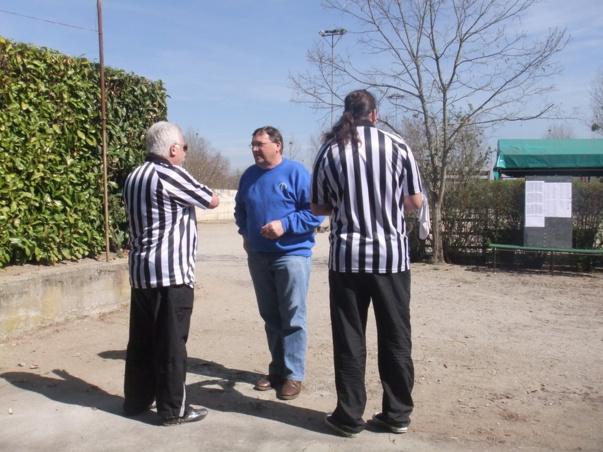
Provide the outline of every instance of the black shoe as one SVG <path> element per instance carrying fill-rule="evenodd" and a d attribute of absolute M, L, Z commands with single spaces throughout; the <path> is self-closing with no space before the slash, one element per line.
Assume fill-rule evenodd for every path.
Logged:
<path fill-rule="evenodd" d="M 398 434 L 402 434 L 408 432 L 408 423 L 404 424 L 397 424 L 389 422 L 382 413 L 375 413 L 372 418 L 372 422 L 377 426 L 383 429 L 388 430 L 393 433 Z"/>
<path fill-rule="evenodd" d="M 334 421 L 333 417 L 333 413 L 328 413 L 324 419 L 326 425 L 332 430 L 342 436 L 349 438 L 355 438 L 359 435 L 360 431 L 355 431 L 344 425 L 339 424 Z"/>
<path fill-rule="evenodd" d="M 167 426 L 179 425 L 184 423 L 188 423 L 200 421 L 204 419 L 208 415 L 208 410 L 203 408 L 197 410 L 190 408 L 186 411 L 185 416 L 179 417 L 166 417 L 161 419 L 162 425 Z"/>
<path fill-rule="evenodd" d="M 126 416 L 135 416 L 146 412 L 152 409 L 156 408 L 156 401 L 154 401 L 149 405 L 141 407 L 138 407 L 128 406 L 125 402 L 123 406 L 123 411 Z"/>

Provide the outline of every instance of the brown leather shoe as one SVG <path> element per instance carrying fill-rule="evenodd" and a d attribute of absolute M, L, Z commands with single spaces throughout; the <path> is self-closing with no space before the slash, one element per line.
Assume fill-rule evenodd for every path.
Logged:
<path fill-rule="evenodd" d="M 255 390 L 262 391 L 266 391 L 271 389 L 275 389 L 279 385 L 282 380 L 281 376 L 273 375 L 267 375 L 267 376 L 258 381 L 254 387 Z"/>
<path fill-rule="evenodd" d="M 286 400 L 290 400 L 294 399 L 298 397 L 301 391 L 302 387 L 302 382 L 300 381 L 291 380 L 287 379 L 281 387 L 278 392 L 277 396 L 281 399 Z"/>

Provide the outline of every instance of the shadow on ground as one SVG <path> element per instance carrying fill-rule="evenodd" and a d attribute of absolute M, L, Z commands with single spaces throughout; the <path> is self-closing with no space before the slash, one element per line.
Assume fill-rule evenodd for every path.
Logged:
<path fill-rule="evenodd" d="M 331 433 L 323 423 L 324 412 L 296 405 L 304 396 L 303 391 L 298 401 L 282 401 L 277 399 L 275 392 L 270 391 L 275 400 L 268 400 L 260 397 L 260 393 L 251 395 L 244 394 L 238 388 L 243 384 L 254 385 L 263 375 L 256 372 L 228 368 L 218 363 L 195 358 L 189 358 L 188 373 L 203 377 L 198 381 L 187 384 L 187 397 L 192 405 L 201 405 L 210 410 L 227 413 L 237 413 L 282 423 L 318 433 Z M 122 412 L 123 396 L 109 393 L 101 388 L 71 374 L 66 370 L 54 369 L 52 377 L 29 372 L 7 372 L 0 375 L 5 380 L 14 386 L 26 391 L 35 392 L 47 398 L 60 403 L 87 407 L 137 422 L 153 425 L 159 425 L 159 419 L 153 410 L 134 417 L 126 417 Z M 125 360 L 125 350 L 110 350 L 99 353 L 100 357 L 106 359 Z M 374 429 L 369 425 L 368 430 Z"/>
<path fill-rule="evenodd" d="M 50 377 L 27 372 L 9 372 L 0 374 L 1 377 L 14 386 L 24 390 L 38 393 L 43 396 L 60 403 L 88 407 L 95 410 L 100 410 L 118 416 L 149 424 L 158 424 L 158 419 L 149 412 L 135 418 L 127 418 L 122 411 L 123 398 L 109 393 L 100 388 L 72 375 L 66 370 L 55 369 L 51 372 L 58 378 Z"/>
<path fill-rule="evenodd" d="M 188 373 L 204 377 L 199 381 L 187 384 L 187 397 L 192 405 L 201 405 L 208 409 L 226 413 L 238 413 L 283 423 L 319 433 L 328 432 L 322 421 L 325 413 L 307 408 L 294 405 L 295 401 L 291 402 L 278 400 L 273 390 L 274 400 L 267 400 L 254 396 L 244 394 L 237 389 L 239 383 L 252 385 L 264 375 L 253 372 L 229 368 L 217 363 L 196 358 L 188 358 Z M 70 374 L 65 370 L 53 370 L 58 379 L 27 372 L 9 372 L 0 375 L 9 383 L 24 390 L 36 392 L 50 399 L 62 403 L 88 407 L 129 419 L 149 424 L 158 424 L 156 413 L 152 411 L 133 417 L 125 417 L 122 412 L 123 397 L 109 393 L 100 388 Z M 125 360 L 125 350 L 108 350 L 97 355 L 105 359 Z"/>

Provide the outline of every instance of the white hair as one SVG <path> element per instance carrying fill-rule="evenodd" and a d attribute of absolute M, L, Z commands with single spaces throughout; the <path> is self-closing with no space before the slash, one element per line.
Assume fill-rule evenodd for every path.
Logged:
<path fill-rule="evenodd" d="M 182 134 L 180 128 L 175 124 L 164 121 L 160 121 L 152 125 L 147 131 L 146 136 L 147 154 L 152 154 L 164 157 L 169 157 L 170 147 L 174 144 L 179 144 Z"/>

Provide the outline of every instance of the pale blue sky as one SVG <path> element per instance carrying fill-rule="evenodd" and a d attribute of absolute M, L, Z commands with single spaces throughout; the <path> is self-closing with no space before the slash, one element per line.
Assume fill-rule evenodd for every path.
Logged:
<path fill-rule="evenodd" d="M 317 31 L 343 27 L 353 32 L 355 24 L 333 12 L 322 8 L 320 0 L 177 0 L 170 2 L 155 0 L 103 0 L 103 19 L 105 64 L 155 80 L 162 79 L 168 92 L 168 119 L 179 124 L 183 130 L 195 130 L 232 161 L 232 168 L 243 168 L 253 163 L 248 146 L 251 132 L 257 127 L 270 124 L 280 128 L 286 141 L 294 141 L 303 149 L 310 147 L 310 137 L 324 131 L 328 118 L 304 105 L 292 103 L 293 94 L 288 75 L 307 70 L 306 53 L 315 41 L 321 41 Z M 551 96 L 561 102 L 566 113 L 582 115 L 584 119 L 569 122 L 577 139 L 593 137 L 586 125 L 590 109 L 590 85 L 598 70 L 603 67 L 603 3 L 599 0 L 545 0 L 532 10 L 524 23 L 528 31 L 539 34 L 554 26 L 567 27 L 573 39 L 558 58 L 566 69 L 555 81 L 559 90 Z M 88 31 L 30 19 L 0 11 L 0 35 L 10 39 L 55 49 L 63 53 L 98 61 L 97 0 L 0 0 L 0 10 L 82 27 Z M 490 142 L 494 147 L 498 138 L 543 138 L 550 120 L 504 126 L 493 132 Z M 335 48 L 343 53 L 353 50 L 355 35 L 349 32 Z"/>

